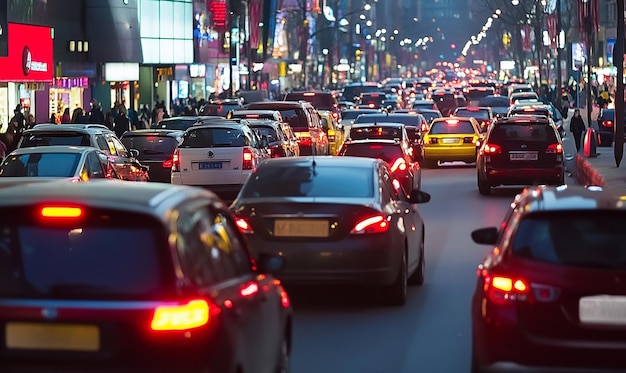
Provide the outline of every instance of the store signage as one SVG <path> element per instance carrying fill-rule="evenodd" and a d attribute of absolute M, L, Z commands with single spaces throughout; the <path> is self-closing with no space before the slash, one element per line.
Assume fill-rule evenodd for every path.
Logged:
<path fill-rule="evenodd" d="M 206 65 L 202 64 L 191 64 L 189 67 L 190 76 L 193 78 L 204 77 L 206 76 Z"/>
<path fill-rule="evenodd" d="M 210 2 L 209 9 L 212 15 L 213 25 L 215 28 L 222 31 L 226 29 L 227 25 L 227 16 L 228 14 L 226 1 L 220 0 L 214 0 Z"/>
<path fill-rule="evenodd" d="M 106 63 L 104 66 L 104 72 L 105 80 L 111 82 L 138 81 L 139 79 L 139 63 Z"/>
<path fill-rule="evenodd" d="M 8 56 L 4 58 L 0 57 L 0 81 L 5 82 L 51 82 L 54 76 L 53 59 L 53 48 L 52 29 L 49 27 L 9 23 L 8 28 L 9 37 L 8 44 Z"/>
<path fill-rule="evenodd" d="M 158 67 L 156 68 L 155 68 L 157 79 L 155 80 L 160 81 L 165 80 L 169 80 L 173 79 L 174 74 L 173 69 L 172 67 Z"/>
<path fill-rule="evenodd" d="M 41 91 L 45 90 L 45 85 L 44 83 L 28 82 L 26 83 L 24 83 L 24 88 L 25 90 L 36 91 Z"/>
<path fill-rule="evenodd" d="M 89 81 L 88 77 L 76 77 L 72 78 L 64 77 L 58 77 L 53 79 L 53 87 L 56 88 L 66 89 L 77 88 L 85 88 L 89 87 Z"/>
<path fill-rule="evenodd" d="M 0 0 L 0 57 L 8 57 L 8 20 L 7 16 L 8 10 L 8 0 Z"/>

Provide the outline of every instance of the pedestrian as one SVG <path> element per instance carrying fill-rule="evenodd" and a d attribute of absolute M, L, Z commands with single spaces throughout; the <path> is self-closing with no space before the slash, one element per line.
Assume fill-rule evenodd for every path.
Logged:
<path fill-rule="evenodd" d="M 17 121 L 18 123 L 18 128 L 22 129 L 25 127 L 26 123 L 26 118 L 22 112 L 22 105 L 18 104 L 14 110 L 14 115 L 10 120 L 9 122 Z"/>
<path fill-rule="evenodd" d="M 114 130 L 117 136 L 117 137 L 121 137 L 124 133 L 130 130 L 130 121 L 126 115 L 126 111 L 121 111 L 114 120 Z"/>
<path fill-rule="evenodd" d="M 580 113 L 579 109 L 575 109 L 574 114 L 570 121 L 570 132 L 572 132 L 577 151 L 580 152 L 582 135 L 586 128 Z"/>
<path fill-rule="evenodd" d="M 100 104 L 97 100 L 93 99 L 90 101 L 90 105 L 91 109 L 89 113 L 89 122 L 91 123 L 104 124 L 104 120 L 105 120 L 103 111 Z"/>
<path fill-rule="evenodd" d="M 63 112 L 61 119 L 61 124 L 64 124 L 71 123 L 71 119 L 70 112 L 69 108 L 66 107 Z"/>
<path fill-rule="evenodd" d="M 37 123 L 33 114 L 29 114 L 27 118 L 27 123 L 25 129 L 30 129 L 34 127 Z"/>

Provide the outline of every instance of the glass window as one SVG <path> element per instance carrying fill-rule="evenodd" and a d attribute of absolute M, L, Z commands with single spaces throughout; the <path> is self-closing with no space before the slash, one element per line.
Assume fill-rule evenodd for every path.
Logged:
<path fill-rule="evenodd" d="M 34 133 L 23 137 L 20 146 L 22 148 L 26 147 L 47 146 L 59 145 L 82 146 L 91 146 L 90 137 L 88 134 L 67 133 Z"/>
<path fill-rule="evenodd" d="M 99 149 L 105 152 L 109 152 L 109 146 L 104 135 L 99 134 L 94 138 L 96 138 L 96 142 Z"/>
<path fill-rule="evenodd" d="M 32 153 L 31 154 L 13 155 L 6 158 L 0 167 L 0 176 L 5 177 L 69 177 L 74 176 L 81 157 L 78 153 Z"/>
<path fill-rule="evenodd" d="M 106 173 L 100 160 L 98 155 L 94 152 L 89 152 L 87 158 L 88 174 L 89 178 L 106 178 Z"/>
<path fill-rule="evenodd" d="M 156 135 L 140 136 L 128 135 L 130 136 L 124 136 L 120 139 L 127 149 L 135 149 L 139 151 L 139 155 L 143 157 L 149 157 L 153 155 L 169 155 L 173 154 L 178 144 L 176 138 L 169 136 L 160 136 Z"/>
<path fill-rule="evenodd" d="M 222 128 L 202 128 L 189 131 L 184 135 L 180 147 L 183 148 L 194 148 L 217 147 L 237 147 L 250 146 L 250 140 L 240 129 Z"/>
<path fill-rule="evenodd" d="M 403 138 L 403 132 L 401 127 L 379 126 L 355 127 L 353 126 L 350 130 L 350 138 L 353 140 L 380 139 L 394 140 Z"/>
<path fill-rule="evenodd" d="M 267 136 L 268 140 L 268 142 L 272 142 L 281 141 L 282 137 L 277 133 L 276 129 L 270 126 L 253 126 L 252 128 L 257 132 L 259 136 L 263 136 L 263 135 Z"/>
<path fill-rule="evenodd" d="M 489 119 L 489 112 L 486 110 L 477 110 L 457 109 L 457 110 L 454 115 L 460 117 L 472 117 L 476 119 Z"/>
<path fill-rule="evenodd" d="M 495 126 L 490 135 L 490 139 L 503 141 L 502 140 L 528 141 L 530 142 L 534 141 L 545 142 L 549 140 L 556 142 L 557 140 L 553 130 L 549 125 L 543 124 L 501 124 Z"/>
<path fill-rule="evenodd" d="M 450 134 L 474 134 L 475 132 L 474 128 L 470 122 L 466 121 L 459 121 L 455 123 L 449 123 L 446 121 L 439 121 L 432 124 L 430 129 L 429 134 L 433 135 Z"/>
<path fill-rule="evenodd" d="M 224 251 L 229 260 L 229 264 L 226 266 L 230 267 L 230 261 L 234 266 L 234 268 L 238 275 L 247 274 L 252 272 L 251 261 L 251 257 L 242 240 L 238 229 L 230 217 L 229 213 L 221 211 L 215 212 L 215 218 L 213 224 L 213 230 L 214 234 L 218 234 L 224 243 L 223 245 Z"/>
<path fill-rule="evenodd" d="M 304 110 L 300 109 L 282 109 L 284 110 L 279 110 L 285 122 L 289 124 L 293 129 L 295 131 L 308 131 L 309 127 L 309 122 Z"/>
<path fill-rule="evenodd" d="M 282 197 L 345 197 L 350 198 L 373 197 L 373 170 L 368 167 L 333 167 L 329 166 L 319 167 L 312 165 L 311 167 L 291 166 L 287 168 L 279 167 L 261 167 L 255 171 L 244 185 L 241 193 L 244 198 Z"/>
<path fill-rule="evenodd" d="M 127 150 L 123 144 L 117 137 L 111 136 L 111 140 L 116 149 L 117 154 L 120 156 L 124 157 L 128 157 L 131 155 L 129 155 Z"/>
<path fill-rule="evenodd" d="M 351 144 L 345 145 L 343 149 L 339 155 L 344 156 L 351 156 L 373 158 L 379 158 L 390 164 L 392 164 L 399 158 L 405 157 L 399 144 L 363 143 L 353 143 Z"/>

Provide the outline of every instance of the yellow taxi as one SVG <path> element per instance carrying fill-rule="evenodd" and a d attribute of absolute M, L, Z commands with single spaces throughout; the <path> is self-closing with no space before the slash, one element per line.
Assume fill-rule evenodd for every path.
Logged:
<path fill-rule="evenodd" d="M 337 155 L 337 153 L 343 143 L 345 139 L 345 135 L 343 130 L 339 124 L 335 117 L 331 111 L 323 110 L 318 110 L 319 114 L 320 114 L 322 126 L 326 132 L 329 144 L 330 150 L 330 155 Z"/>
<path fill-rule="evenodd" d="M 480 146 L 482 140 L 482 136 L 479 123 L 472 117 L 467 118 L 461 117 L 447 117 L 434 119 L 428 131 L 423 138 L 424 156 L 423 166 L 429 168 L 436 168 L 440 162 L 446 162 L 461 161 L 467 163 L 472 163 L 476 162 L 477 150 Z"/>

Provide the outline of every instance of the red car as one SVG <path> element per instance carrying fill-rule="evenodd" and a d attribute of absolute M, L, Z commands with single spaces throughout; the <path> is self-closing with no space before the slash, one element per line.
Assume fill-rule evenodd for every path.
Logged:
<path fill-rule="evenodd" d="M 534 187 L 525 190 L 515 198 L 499 227 L 482 228 L 471 233 L 475 243 L 490 245 L 494 248 L 478 267 L 476 285 L 471 304 L 472 334 L 472 372 L 501 371 L 574 372 L 626 372 L 626 228 L 626 207 L 621 193 L 567 186 L 554 187 Z"/>

